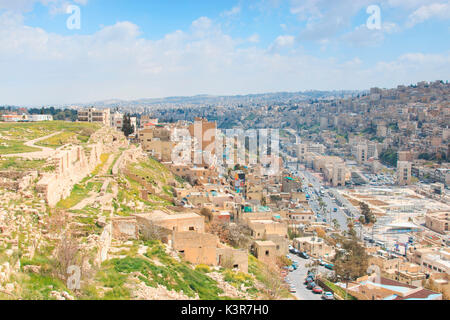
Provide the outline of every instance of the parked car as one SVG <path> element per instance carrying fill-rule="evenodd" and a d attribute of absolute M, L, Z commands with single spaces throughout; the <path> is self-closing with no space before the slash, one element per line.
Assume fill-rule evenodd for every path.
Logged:
<path fill-rule="evenodd" d="M 317 286 L 315 282 L 313 280 L 311 283 L 310 281 L 307 285 L 307 289 L 311 290 Z"/>
<path fill-rule="evenodd" d="M 304 284 L 306 285 L 309 284 L 309 283 L 314 281 L 314 278 L 310 276 L 308 276 L 305 280 Z"/>
<path fill-rule="evenodd" d="M 289 292 L 292 293 L 296 293 L 296 289 L 295 286 L 290 286 L 289 288 Z"/>
<path fill-rule="evenodd" d="M 297 270 L 298 269 L 298 265 L 297 264 L 293 264 L 290 266 L 294 269 L 292 270 Z"/>
<path fill-rule="evenodd" d="M 333 270 L 334 266 L 333 264 L 326 264 L 325 267 L 326 269 Z"/>
<path fill-rule="evenodd" d="M 326 263 L 321 259 L 318 260 L 320 266 L 325 266 Z"/>
<path fill-rule="evenodd" d="M 309 255 L 305 252 L 300 252 L 299 255 L 300 257 L 305 259 L 309 259 Z"/>
<path fill-rule="evenodd" d="M 323 292 L 322 297 L 322 299 L 327 300 L 334 300 L 334 296 L 332 292 Z"/>
<path fill-rule="evenodd" d="M 317 294 L 321 294 L 323 293 L 323 289 L 321 287 L 317 286 L 312 289 L 313 293 Z"/>

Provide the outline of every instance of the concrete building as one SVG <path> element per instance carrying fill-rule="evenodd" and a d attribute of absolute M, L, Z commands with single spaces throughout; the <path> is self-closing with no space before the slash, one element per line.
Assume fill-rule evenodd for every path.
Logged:
<path fill-rule="evenodd" d="M 335 252 L 333 248 L 325 243 L 323 239 L 319 237 L 303 237 L 299 238 L 295 238 L 293 242 L 293 246 L 297 249 L 302 252 L 306 252 L 311 256 L 323 258 L 329 260 L 334 256 Z"/>
<path fill-rule="evenodd" d="M 450 213 L 448 212 L 431 212 L 433 213 L 428 213 L 425 218 L 426 226 L 428 228 L 434 231 L 442 234 L 446 234 L 449 233 Z"/>
<path fill-rule="evenodd" d="M 82 109 L 78 110 L 78 121 L 81 122 L 100 123 L 107 126 L 110 126 L 110 109 L 102 109 L 102 110 L 94 108 L 85 108 L 87 109 Z"/>
<path fill-rule="evenodd" d="M 277 257 L 282 256 L 280 255 L 286 254 L 277 250 L 277 245 L 272 241 L 255 241 L 253 245 L 252 246 L 252 250 L 256 258 L 257 258 L 263 262 L 266 263 L 270 264 L 275 262 Z"/>
<path fill-rule="evenodd" d="M 367 276 L 361 278 L 354 282 L 348 284 L 348 293 L 360 300 L 442 300 L 442 294 L 429 290 L 400 282 L 382 277 L 377 279 L 377 275 Z"/>
<path fill-rule="evenodd" d="M 359 164 L 364 164 L 367 162 L 368 158 L 368 148 L 367 144 L 360 144 L 356 146 L 356 157 Z"/>
<path fill-rule="evenodd" d="M 439 273 L 443 273 L 450 274 L 450 249 L 446 249 L 428 248 L 420 248 L 413 251 L 412 262 L 413 262 L 421 266 L 422 271 L 428 274 Z"/>
<path fill-rule="evenodd" d="M 198 165 L 203 164 L 205 159 L 210 157 L 215 154 L 215 142 L 217 127 L 217 122 L 209 122 L 208 120 L 201 118 L 195 118 L 194 124 L 190 125 L 188 129 L 192 139 L 196 139 L 197 145 L 195 145 L 194 156 L 194 163 Z M 201 155 L 201 159 L 195 159 L 200 157 Z"/>
<path fill-rule="evenodd" d="M 345 186 L 346 180 L 346 168 L 345 163 L 341 162 L 335 162 L 333 165 L 332 177 L 331 181 L 330 181 L 332 185 L 336 187 L 341 186 Z"/>
<path fill-rule="evenodd" d="M 31 115 L 28 115 L 28 121 L 33 122 L 54 121 L 52 120 L 54 120 L 52 115 L 42 114 L 35 114 Z"/>
<path fill-rule="evenodd" d="M 163 242 L 170 242 L 173 232 L 181 232 L 194 231 L 198 233 L 204 233 L 205 229 L 205 218 L 195 213 L 185 213 L 169 214 L 165 212 L 156 210 L 148 214 L 135 214 L 140 232 L 144 233 L 153 228 L 157 227 L 161 229 L 161 233 L 164 234 Z"/>
<path fill-rule="evenodd" d="M 397 183 L 402 186 L 411 184 L 411 172 L 412 166 L 411 162 L 405 161 L 398 161 L 397 164 Z"/>
<path fill-rule="evenodd" d="M 296 226 L 301 224 L 306 225 L 306 224 L 310 224 L 316 221 L 315 213 L 311 210 L 305 211 L 295 210 L 291 210 L 293 211 L 286 212 L 285 215 L 289 225 L 293 225 Z"/>
<path fill-rule="evenodd" d="M 160 161 L 165 162 L 172 162 L 172 151 L 176 143 L 171 140 L 171 131 L 167 128 L 163 126 L 158 125 L 149 127 L 139 130 L 137 137 L 144 151 L 150 153 L 154 157 Z"/>
<path fill-rule="evenodd" d="M 119 112 L 115 112 L 110 115 L 110 126 L 117 129 L 118 130 L 122 130 L 123 125 L 124 115 L 123 114 Z"/>
<path fill-rule="evenodd" d="M 44 114 L 45 115 L 37 114 L 30 115 L 26 114 L 20 114 L 22 115 L 16 114 L 3 114 L 5 115 L 0 115 L 0 121 L 7 122 L 36 122 L 49 121 L 53 121 L 53 116 Z"/>

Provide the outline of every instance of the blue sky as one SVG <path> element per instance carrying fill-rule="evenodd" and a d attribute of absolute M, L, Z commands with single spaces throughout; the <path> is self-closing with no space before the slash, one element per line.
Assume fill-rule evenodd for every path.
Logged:
<path fill-rule="evenodd" d="M 131 0 L 0 0 L 0 69 L 3 75 L 0 79 L 0 104 L 29 105 L 64 104 L 109 99 L 131 99 L 200 94 L 239 94 L 284 91 L 351 89 L 367 89 L 374 86 L 387 87 L 427 80 L 449 80 L 450 68 L 450 0 L 224 0 L 218 1 L 190 0 L 143 1 Z M 66 25 L 68 4 L 80 7 L 80 30 L 69 30 Z M 368 28 L 367 21 L 371 15 L 365 10 L 374 4 L 381 10 L 378 28 Z"/>

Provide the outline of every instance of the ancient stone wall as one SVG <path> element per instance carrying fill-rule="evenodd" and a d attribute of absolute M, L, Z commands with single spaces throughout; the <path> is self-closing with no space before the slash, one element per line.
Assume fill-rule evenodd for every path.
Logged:
<path fill-rule="evenodd" d="M 74 185 L 78 183 L 93 171 L 101 162 L 101 154 L 104 153 L 104 146 L 101 142 L 84 149 L 80 146 L 72 146 L 57 150 L 51 160 L 55 163 L 56 168 L 55 172 L 42 174 L 40 181 L 36 184 L 36 189 L 38 193 L 42 194 L 49 206 L 53 207 L 61 200 L 69 196 L 72 190 Z"/>
<path fill-rule="evenodd" d="M 126 217 L 122 218 L 112 218 L 112 238 L 119 240 L 124 240 L 139 239 L 139 231 L 136 219 L 135 217 Z"/>

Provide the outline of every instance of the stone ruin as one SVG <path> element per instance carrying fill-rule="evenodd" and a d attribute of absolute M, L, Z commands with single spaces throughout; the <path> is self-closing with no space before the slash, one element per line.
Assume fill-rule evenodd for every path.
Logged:
<path fill-rule="evenodd" d="M 51 161 L 55 164 L 55 172 L 42 174 L 41 178 L 36 185 L 37 192 L 42 195 L 51 208 L 56 205 L 60 200 L 69 196 L 74 185 L 78 183 L 93 171 L 101 162 L 100 157 L 103 152 L 103 144 L 96 144 L 90 145 L 88 149 L 84 149 L 80 146 L 73 146 L 66 149 L 57 150 Z"/>
<path fill-rule="evenodd" d="M 32 183 L 38 176 L 38 172 L 36 171 L 20 172 L 22 171 L 0 171 L 0 188 L 1 188 L 16 192 L 21 192 L 28 188 Z"/>
<path fill-rule="evenodd" d="M 81 146 L 65 146 L 57 150 L 52 157 L 52 161 L 55 166 L 55 172 L 42 174 L 41 178 L 36 187 L 37 192 L 41 194 L 49 206 L 53 207 L 61 200 L 69 196 L 72 190 L 74 185 L 78 183 L 91 173 L 101 162 L 101 155 L 105 153 L 112 153 L 121 147 L 127 146 L 128 143 L 123 133 L 109 130 L 108 128 L 103 128 L 91 136 L 91 141 L 97 142 L 84 148 Z"/>

